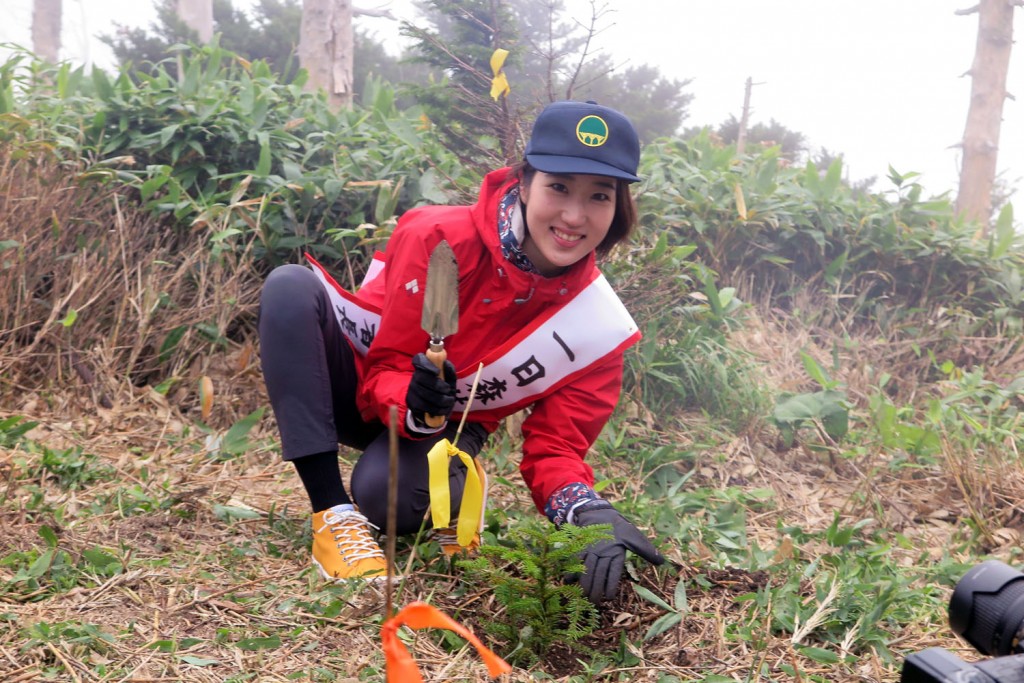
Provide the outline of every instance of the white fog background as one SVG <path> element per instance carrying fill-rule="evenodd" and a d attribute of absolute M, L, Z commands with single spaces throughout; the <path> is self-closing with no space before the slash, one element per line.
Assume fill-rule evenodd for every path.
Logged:
<path fill-rule="evenodd" d="M 597 0 L 610 10 L 596 44 L 623 66 L 651 63 L 672 79 L 693 79 L 685 91 L 694 95 L 684 126 L 716 125 L 741 112 L 745 79 L 754 80 L 751 124 L 773 120 L 804 135 L 810 147 L 844 155 L 850 180 L 876 176 L 875 190 L 891 189 L 886 177 L 889 164 L 902 174 L 915 170 L 929 195 L 955 191 L 961 157 L 956 146 L 962 137 L 969 101 L 971 65 L 977 33 L 977 15 L 957 16 L 954 11 L 971 7 L 973 0 Z M 112 22 L 147 27 L 156 15 L 150 0 L 64 0 L 63 58 L 110 67 L 113 55 L 94 35 L 112 31 Z M 1005 101 L 998 169 L 1011 188 L 1024 186 L 1024 46 L 1014 46 L 1007 89 L 1023 101 Z M 31 0 L 0 0 L 6 18 L 0 24 L 0 42 L 30 43 Z M 398 46 L 397 26 L 391 20 L 356 17 L 357 25 Z M 357 7 L 388 8 L 399 18 L 415 19 L 412 0 L 355 1 Z M 566 4 L 582 21 L 590 17 L 590 0 L 567 0 Z M 1015 36 L 1024 31 L 1024 10 L 1016 11 Z M 236 0 L 236 6 L 247 7 L 247 0 Z"/>

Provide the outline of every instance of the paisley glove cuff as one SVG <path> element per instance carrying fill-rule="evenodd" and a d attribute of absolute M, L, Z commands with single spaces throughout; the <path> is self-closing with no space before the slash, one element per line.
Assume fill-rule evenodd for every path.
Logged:
<path fill-rule="evenodd" d="M 549 497 L 544 510 L 546 515 L 556 526 L 560 527 L 567 523 L 573 523 L 573 515 L 576 510 L 604 507 L 612 507 L 610 503 L 601 498 L 591 486 L 579 482 L 575 482 L 564 487 L 555 492 Z"/>

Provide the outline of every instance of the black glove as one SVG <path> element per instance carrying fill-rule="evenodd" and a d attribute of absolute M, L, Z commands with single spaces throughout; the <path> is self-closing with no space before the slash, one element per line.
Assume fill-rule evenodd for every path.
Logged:
<path fill-rule="evenodd" d="M 418 425 L 425 425 L 425 415 L 448 417 L 451 413 L 455 404 L 456 388 L 456 372 L 453 364 L 449 361 L 444 361 L 444 378 L 441 377 L 438 369 L 423 352 L 412 357 L 414 372 L 407 391 L 406 404 Z"/>
<path fill-rule="evenodd" d="M 598 541 L 583 551 L 581 557 L 585 566 L 585 573 L 579 577 L 580 584 L 590 601 L 597 604 L 616 595 L 624 566 L 627 548 L 655 566 L 664 563 L 665 559 L 641 532 L 608 503 L 601 501 L 593 507 L 575 512 L 573 523 L 579 527 L 600 524 L 611 524 L 614 538 Z"/>

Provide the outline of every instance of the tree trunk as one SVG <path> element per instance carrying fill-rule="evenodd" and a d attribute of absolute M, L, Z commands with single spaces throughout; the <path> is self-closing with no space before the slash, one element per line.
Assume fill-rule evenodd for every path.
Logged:
<path fill-rule="evenodd" d="M 350 107 L 352 103 L 353 65 L 354 40 L 352 22 L 353 10 L 351 0 L 303 0 L 303 10 L 298 51 L 300 64 L 310 74 L 305 89 L 314 91 L 322 88 L 327 92 L 330 105 L 337 109 Z"/>
<path fill-rule="evenodd" d="M 213 15 L 212 0 L 177 0 L 177 13 L 179 17 L 188 27 L 197 32 L 201 44 L 209 43 L 213 36 Z"/>
<path fill-rule="evenodd" d="M 979 236 L 986 236 L 991 212 L 992 194 L 996 173 L 998 148 L 1003 106 L 1007 96 L 1006 85 L 1012 42 L 1013 14 L 1016 3 L 1006 0 L 981 0 L 979 6 L 979 25 L 975 56 L 970 72 L 972 78 L 971 97 L 962 146 L 963 158 L 956 207 L 958 215 L 980 224 Z"/>
<path fill-rule="evenodd" d="M 61 44 L 62 12 L 62 0 L 33 0 L 32 31 L 33 50 L 36 55 L 47 62 L 54 63 L 58 61 Z"/>
<path fill-rule="evenodd" d="M 738 156 L 742 156 L 745 151 L 745 143 L 749 121 L 751 93 L 753 84 L 751 77 L 748 77 L 745 82 L 744 101 L 737 133 L 736 152 Z"/>

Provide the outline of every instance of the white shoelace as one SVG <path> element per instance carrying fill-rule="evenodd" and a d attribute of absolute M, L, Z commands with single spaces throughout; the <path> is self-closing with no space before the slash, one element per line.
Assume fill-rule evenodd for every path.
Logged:
<path fill-rule="evenodd" d="M 375 525 L 371 524 L 366 517 L 355 511 L 347 511 L 337 512 L 333 510 L 327 510 L 323 515 L 324 525 L 316 531 L 320 533 L 329 528 L 344 561 L 350 565 L 364 559 L 377 558 L 384 558 L 384 554 L 380 547 L 370 534 L 370 528 L 377 529 Z"/>

